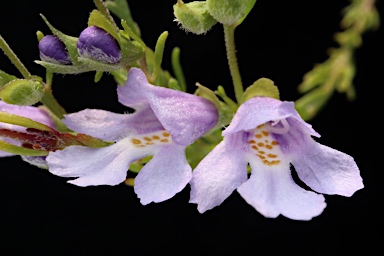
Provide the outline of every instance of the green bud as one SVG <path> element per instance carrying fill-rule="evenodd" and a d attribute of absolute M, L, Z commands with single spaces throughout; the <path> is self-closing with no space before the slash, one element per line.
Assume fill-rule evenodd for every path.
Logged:
<path fill-rule="evenodd" d="M 175 19 L 181 26 L 184 29 L 188 32 L 191 32 L 195 34 L 203 34 L 207 32 L 210 28 L 218 22 L 212 17 L 208 11 L 206 1 L 196 1 L 185 4 L 180 0 L 179 0 L 173 7 L 174 11 Z"/>
<path fill-rule="evenodd" d="M 250 0 L 207 0 L 206 2 L 209 13 L 219 22 L 223 24 L 228 26 L 233 25 L 237 23 L 247 14 L 248 8 L 248 4 Z"/>
<path fill-rule="evenodd" d="M 279 92 L 278 88 L 274 84 L 272 80 L 265 78 L 261 78 L 256 81 L 250 86 L 246 89 L 243 96 L 243 100 L 244 102 L 254 97 L 259 96 L 264 96 L 272 98 L 279 99 Z"/>
<path fill-rule="evenodd" d="M 0 70 L 0 88 L 4 86 L 6 84 L 13 80 L 17 79 L 18 78 L 12 75 L 10 75 Z"/>
<path fill-rule="evenodd" d="M 1 89 L 0 94 L 0 99 L 7 103 L 17 105 L 23 106 L 28 105 L 32 105 L 40 101 L 43 96 L 44 92 L 44 85 L 40 82 L 34 80 L 22 79 L 17 79 L 8 83 Z"/>

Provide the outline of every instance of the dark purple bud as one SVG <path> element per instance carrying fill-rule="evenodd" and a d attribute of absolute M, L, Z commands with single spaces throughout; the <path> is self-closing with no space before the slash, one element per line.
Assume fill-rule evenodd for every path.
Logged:
<path fill-rule="evenodd" d="M 77 46 L 79 54 L 84 57 L 93 59 L 102 62 L 111 64 L 115 64 L 119 62 L 121 58 L 120 48 L 116 40 L 109 34 L 104 30 L 95 26 L 91 26 L 82 31 L 78 39 Z"/>
<path fill-rule="evenodd" d="M 67 51 L 66 50 L 65 44 L 57 37 L 52 35 L 45 35 L 40 41 L 38 45 L 40 52 L 40 56 L 41 60 L 48 62 L 59 64 L 71 64 L 71 61 Z"/>

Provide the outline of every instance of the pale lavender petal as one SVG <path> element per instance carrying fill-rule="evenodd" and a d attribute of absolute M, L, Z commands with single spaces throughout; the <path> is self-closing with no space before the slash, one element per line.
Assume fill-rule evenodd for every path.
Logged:
<path fill-rule="evenodd" d="M 199 212 L 202 213 L 219 205 L 228 197 L 231 195 L 234 190 L 247 180 L 247 163 L 244 157 L 245 151 L 240 147 L 234 147 L 234 145 L 226 140 L 218 144 L 198 165 L 194 170 L 191 182 L 190 181 L 191 188 L 190 203 L 196 203 Z"/>
<path fill-rule="evenodd" d="M 34 121 L 42 123 L 53 128 L 55 128 L 54 122 L 47 112 L 40 108 L 31 106 L 21 106 L 10 104 L 8 104 L 2 101 L 0 101 L 0 111 L 28 118 L 34 120 Z M 0 122 L 0 127 L 1 127 L 14 130 L 25 131 L 25 128 L 23 128 L 19 126 L 1 123 Z"/>
<path fill-rule="evenodd" d="M 128 73 L 127 81 L 124 86 L 117 86 L 118 101 L 125 106 L 137 109 L 149 104 L 145 91 L 149 89 L 149 88 L 153 86 L 149 84 L 145 75 L 140 69 L 135 68 L 131 68 Z"/>
<path fill-rule="evenodd" d="M 21 156 L 22 160 L 29 163 L 30 164 L 38 167 L 44 169 L 48 169 L 48 165 L 46 160 L 46 156 Z"/>
<path fill-rule="evenodd" d="M 60 150 L 52 152 L 48 155 L 47 160 L 50 172 L 56 175 L 64 177 L 79 177 L 76 179 L 67 182 L 80 186 L 103 185 L 117 185 L 125 180 L 127 171 L 131 162 L 153 153 L 148 151 L 150 147 L 146 150 L 136 150 L 130 141 L 132 139 L 128 137 L 110 146 L 101 148 L 93 148 L 78 146 L 70 146 L 61 151 Z"/>
<path fill-rule="evenodd" d="M 301 126 L 302 126 L 307 130 L 310 135 L 319 136 L 319 134 L 312 129 L 310 125 L 303 121 L 295 109 L 293 102 L 284 102 L 272 98 L 264 97 L 255 97 L 250 99 L 245 102 L 240 106 L 230 124 L 223 132 L 223 136 L 233 133 L 241 131 L 247 131 L 255 128 L 258 126 L 270 121 L 279 120 L 287 118 L 291 119 L 295 119 L 299 121 Z"/>
<path fill-rule="evenodd" d="M 116 141 L 131 134 L 139 134 L 148 133 L 164 129 L 163 127 L 156 117 L 151 109 L 149 107 L 139 110 L 132 114 L 119 114 L 107 111 L 95 109 L 87 109 L 74 113 L 66 115 L 63 121 L 67 126 L 69 128 L 77 132 L 87 134 L 97 138 L 105 140 Z"/>
<path fill-rule="evenodd" d="M 351 156 L 326 146 L 320 144 L 311 139 L 312 141 L 305 150 L 305 154 L 297 154 L 292 163 L 296 170 L 300 179 L 315 191 L 326 194 L 336 194 L 344 196 L 351 196 L 358 190 L 364 187 L 359 169 Z"/>
<path fill-rule="evenodd" d="M 141 204 L 145 205 L 153 202 L 157 203 L 172 198 L 175 194 L 179 192 L 187 185 L 190 180 L 192 175 L 191 168 L 186 160 L 185 153 L 185 146 L 175 145 L 169 145 L 161 148 L 148 163 L 144 166 L 136 177 L 135 180 L 134 190 L 140 200 Z"/>
<path fill-rule="evenodd" d="M 140 69 L 132 68 L 129 72 L 126 85 L 118 88 L 119 101 L 126 106 L 136 108 L 141 108 L 147 104 L 149 104 L 155 114 L 166 130 L 170 132 L 175 143 L 183 145 L 188 145 L 192 143 L 210 129 L 215 126 L 218 120 L 218 112 L 214 104 L 207 100 L 197 96 L 179 91 L 152 85 L 148 83 L 144 73 Z"/>
<path fill-rule="evenodd" d="M 322 213 L 326 205 L 323 196 L 303 189 L 296 184 L 291 176 L 288 162 L 286 165 L 279 168 L 274 168 L 264 167 L 260 164 L 251 161 L 252 173 L 250 179 L 241 185 L 237 190 L 244 199 L 259 212 L 266 217 L 273 218 L 277 217 L 280 214 L 291 219 L 300 220 L 308 220 Z"/>
<path fill-rule="evenodd" d="M 288 132 L 283 134 L 273 134 L 274 139 L 279 143 L 279 146 L 283 153 L 287 155 L 291 155 L 292 154 L 296 156 L 301 154 L 305 155 L 310 142 L 313 142 L 313 140 L 307 126 L 302 124 L 304 122 L 294 118 L 288 118 L 287 121 L 290 127 Z"/>

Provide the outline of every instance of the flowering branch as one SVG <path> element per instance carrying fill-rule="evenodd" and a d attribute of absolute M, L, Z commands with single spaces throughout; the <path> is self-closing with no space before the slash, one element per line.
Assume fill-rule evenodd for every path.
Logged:
<path fill-rule="evenodd" d="M 379 15 L 374 5 L 376 0 L 352 0 L 352 3 L 343 10 L 345 14 L 341 22 L 341 27 L 346 30 L 335 34 L 335 40 L 339 43 L 339 47 L 335 49 L 331 49 L 329 58 L 324 62 L 315 66 L 314 69 L 305 74 L 303 81 L 298 87 L 299 92 L 306 94 L 296 101 L 296 108 L 304 120 L 311 120 L 323 108 L 332 95 L 335 90 L 341 93 L 346 93 L 347 98 L 350 100 L 356 99 L 355 90 L 353 86 L 353 81 L 355 74 L 355 66 L 353 62 L 353 56 L 355 51 L 362 43 L 362 34 L 369 30 L 377 29 L 379 25 Z"/>

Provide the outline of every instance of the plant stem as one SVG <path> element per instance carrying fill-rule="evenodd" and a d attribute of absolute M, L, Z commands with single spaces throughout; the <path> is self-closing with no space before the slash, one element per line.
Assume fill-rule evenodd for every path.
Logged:
<path fill-rule="evenodd" d="M 20 60 L 12 50 L 0 34 L 0 47 L 3 51 L 5 54 L 15 66 L 23 76 L 24 78 L 28 78 L 32 75 L 30 73 Z"/>
<path fill-rule="evenodd" d="M 60 120 L 64 118 L 64 114 L 66 114 L 66 112 L 64 109 L 57 101 L 53 96 L 51 88 L 53 75 L 51 72 L 47 71 L 46 77 L 46 81 L 44 89 L 44 95 L 41 101 L 53 114 L 57 116 Z"/>
<path fill-rule="evenodd" d="M 236 99 L 239 106 L 242 102 L 243 98 L 243 94 L 244 92 L 242 82 L 236 55 L 235 42 L 234 34 L 235 30 L 235 26 L 231 26 L 223 25 L 224 29 L 224 33 L 226 50 L 229 67 L 232 78 L 235 94 Z"/>

